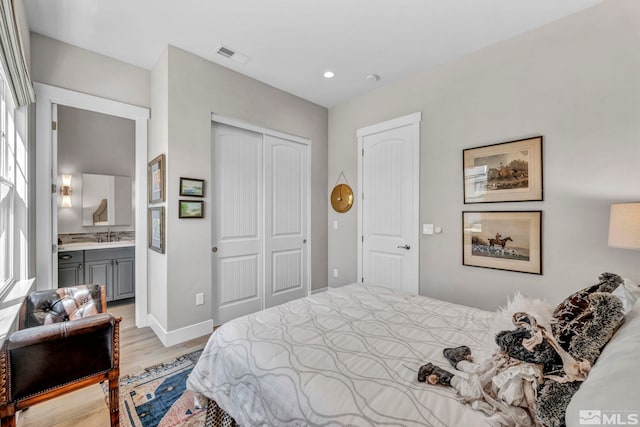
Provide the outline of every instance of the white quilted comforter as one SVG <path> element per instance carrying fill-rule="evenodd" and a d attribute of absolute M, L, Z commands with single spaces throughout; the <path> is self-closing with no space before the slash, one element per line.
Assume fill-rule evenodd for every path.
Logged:
<path fill-rule="evenodd" d="M 484 357 L 489 325 L 494 313 L 382 288 L 359 285 L 349 285 L 288 303 L 230 321 L 214 332 L 187 383 L 188 388 L 213 400 L 239 423 L 247 426 L 270 425 L 312 425 L 467 426 L 488 426 L 484 415 L 457 401 L 453 388 L 427 385 L 417 381 L 417 372 L 420 365 L 431 362 L 445 368 L 449 366 L 442 354 L 442 348 L 468 344 L 478 360 Z"/>

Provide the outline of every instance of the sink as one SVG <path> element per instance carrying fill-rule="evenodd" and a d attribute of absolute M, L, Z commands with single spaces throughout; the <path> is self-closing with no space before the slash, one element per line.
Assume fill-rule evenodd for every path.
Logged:
<path fill-rule="evenodd" d="M 122 240 L 115 242 L 79 242 L 69 243 L 63 244 L 58 246 L 58 252 L 72 251 L 79 250 L 83 250 L 102 249 L 111 248 L 128 247 L 135 246 L 135 241 L 131 240 Z"/>

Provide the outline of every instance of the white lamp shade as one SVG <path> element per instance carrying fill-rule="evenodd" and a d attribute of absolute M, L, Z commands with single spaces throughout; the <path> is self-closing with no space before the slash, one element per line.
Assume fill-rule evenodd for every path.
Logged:
<path fill-rule="evenodd" d="M 62 199 L 61 207 L 72 207 L 72 202 L 71 204 L 70 196 L 63 196 Z"/>
<path fill-rule="evenodd" d="M 71 184 L 72 175 L 65 174 L 63 175 L 62 176 L 62 185 L 65 186 L 69 187 Z"/>
<path fill-rule="evenodd" d="M 640 203 L 626 203 L 622 204 L 615 204 L 611 205 L 609 229 L 609 233 L 608 246 L 613 247 L 631 249 L 640 249 Z"/>

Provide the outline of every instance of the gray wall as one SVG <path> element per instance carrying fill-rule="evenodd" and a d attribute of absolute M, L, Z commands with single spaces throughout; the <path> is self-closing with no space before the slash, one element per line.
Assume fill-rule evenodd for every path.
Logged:
<path fill-rule="evenodd" d="M 58 198 L 58 233 L 65 233 L 100 231 L 106 230 L 107 226 L 95 227 L 82 226 L 82 173 L 122 176 L 131 177 L 132 204 L 133 208 L 127 226 L 109 226 L 115 231 L 134 230 L 135 194 L 135 121 L 65 106 L 58 106 L 58 175 L 72 174 L 72 183 L 71 208 L 60 208 L 61 198 Z"/>
<path fill-rule="evenodd" d="M 178 186 L 180 176 L 211 179 L 211 112 L 264 127 L 311 139 L 310 167 L 311 189 L 311 288 L 315 289 L 327 286 L 327 199 L 326 195 L 327 169 L 327 109 L 210 62 L 180 49 L 170 46 L 168 50 L 168 125 L 166 222 L 167 226 L 167 295 L 169 303 L 166 330 L 172 330 L 211 318 L 211 217 L 209 213 L 204 220 L 178 220 Z M 205 306 L 195 306 L 195 295 L 198 291 L 205 293 Z M 210 212 L 211 200 L 210 184 L 207 188 L 205 212 Z"/>
<path fill-rule="evenodd" d="M 495 45 L 440 67 L 378 90 L 331 109 L 329 113 L 329 148 L 328 193 L 342 169 L 355 189 L 357 184 L 356 132 L 358 128 L 422 110 L 421 148 L 420 221 L 443 226 L 442 235 L 421 236 L 420 255 L 420 293 L 443 299 L 493 309 L 515 291 L 557 302 L 570 292 L 595 282 L 600 272 L 613 271 L 638 280 L 640 276 L 639 252 L 608 248 L 607 243 L 608 214 L 611 202 L 640 200 L 640 33 L 637 27 L 640 9 L 630 0 L 607 2 L 518 37 Z M 529 202 L 464 205 L 462 190 L 462 149 L 540 134 L 544 135 L 544 202 Z M 526 210 L 543 209 L 543 246 L 544 276 L 461 266 L 461 210 Z M 357 206 L 344 215 L 329 210 L 329 224 L 339 219 L 339 230 L 330 227 L 328 271 L 339 268 L 340 278 L 329 278 L 332 286 L 356 281 L 356 244 Z"/>
<path fill-rule="evenodd" d="M 151 160 L 168 151 L 168 50 L 165 49 L 151 73 L 151 106 L 152 112 L 149 124 L 148 159 Z M 167 296 L 167 256 L 148 249 L 148 269 L 148 306 L 149 312 L 166 330 L 168 309 Z M 154 206 L 162 205 L 166 207 L 166 202 Z M 169 163 L 172 159 L 167 159 Z"/>
<path fill-rule="evenodd" d="M 83 49 L 50 38 L 36 33 L 31 33 L 31 76 L 33 81 L 56 86 L 131 104 L 146 107 L 150 107 L 150 71 Z"/>

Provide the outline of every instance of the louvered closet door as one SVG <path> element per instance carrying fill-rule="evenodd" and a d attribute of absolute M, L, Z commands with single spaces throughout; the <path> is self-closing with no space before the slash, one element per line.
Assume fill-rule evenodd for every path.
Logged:
<path fill-rule="evenodd" d="M 307 240 L 308 200 L 308 145 L 266 135 L 265 142 L 265 306 L 270 307 L 308 295 L 308 244 Z"/>
<path fill-rule="evenodd" d="M 213 123 L 212 176 L 212 191 L 213 195 L 212 208 L 212 251 L 214 310 L 214 323 L 217 325 L 239 316 L 260 310 L 263 305 L 263 190 L 263 135 L 258 133 L 220 124 Z"/>

